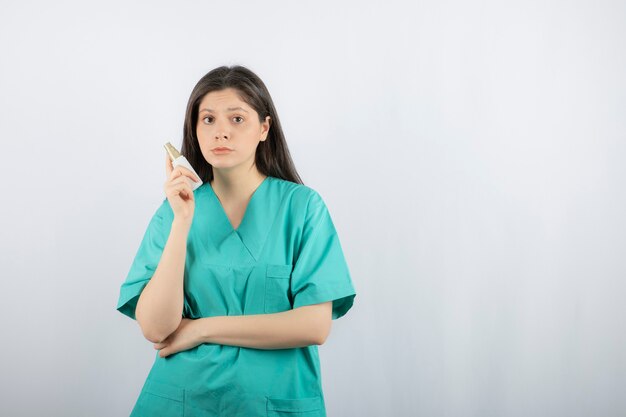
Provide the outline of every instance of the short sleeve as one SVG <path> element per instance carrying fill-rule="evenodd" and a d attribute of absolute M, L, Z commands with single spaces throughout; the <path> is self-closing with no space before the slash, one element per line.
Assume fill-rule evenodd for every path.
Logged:
<path fill-rule="evenodd" d="M 327 207 L 320 195 L 314 190 L 307 205 L 307 213 L 305 217 L 302 235 L 291 277 L 291 291 L 293 298 L 293 308 L 326 302 L 332 300 L 332 319 L 337 319 L 346 314 L 353 304 L 356 293 L 336 230 Z"/>
<path fill-rule="evenodd" d="M 164 249 L 169 234 L 171 219 L 168 224 L 169 215 L 168 214 L 172 212 L 168 202 L 166 198 L 155 212 L 148 225 L 125 280 L 121 285 L 117 307 L 118 311 L 136 321 L 135 311 L 138 300 L 141 293 L 153 275 L 157 267 Z"/>

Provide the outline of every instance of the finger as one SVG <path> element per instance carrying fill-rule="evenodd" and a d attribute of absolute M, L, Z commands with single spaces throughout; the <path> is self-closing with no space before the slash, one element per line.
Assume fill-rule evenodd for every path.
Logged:
<path fill-rule="evenodd" d="M 189 178 L 181 174 L 177 175 L 179 176 L 176 176 L 170 181 L 172 185 L 176 185 L 184 183 L 188 183 L 190 181 Z"/>
<path fill-rule="evenodd" d="M 184 176 L 181 176 L 171 181 L 171 185 L 177 187 L 176 189 L 181 192 L 181 187 L 183 187 L 187 190 L 189 191 L 193 191 L 191 188 L 193 184 L 189 178 Z"/>
<path fill-rule="evenodd" d="M 176 193 L 184 195 L 190 199 L 193 199 L 193 193 L 191 187 L 183 177 L 183 181 L 177 184 L 175 184 L 174 189 Z"/>
<path fill-rule="evenodd" d="M 179 193 L 186 187 L 191 193 L 192 189 L 193 183 L 191 179 L 183 175 L 179 174 L 181 176 L 166 181 L 164 185 L 166 194 L 171 195 L 174 193 Z M 176 171 L 173 171 L 172 176 L 176 176 Z"/>
<path fill-rule="evenodd" d="M 166 152 L 165 158 L 166 156 L 166 174 L 169 178 L 173 169 L 172 163 L 171 159 L 167 153 Z"/>
<path fill-rule="evenodd" d="M 178 175 L 174 175 L 172 179 L 172 183 L 176 182 L 185 181 L 191 183 L 195 182 L 194 181 L 193 178 L 190 177 L 179 171 L 177 171 L 178 173 Z"/>
<path fill-rule="evenodd" d="M 175 168 L 180 170 L 182 174 L 188 177 L 194 181 L 200 181 L 200 178 L 196 175 L 190 170 L 184 167 L 180 166 L 179 167 Z"/>
<path fill-rule="evenodd" d="M 194 195 L 191 189 L 192 188 L 188 186 L 186 187 L 185 187 L 181 193 L 187 200 L 194 200 Z"/>
<path fill-rule="evenodd" d="M 171 180 L 180 176 L 183 175 L 181 171 L 178 167 L 175 167 L 170 173 L 170 180 Z"/>
<path fill-rule="evenodd" d="M 188 177 L 184 176 L 181 175 L 181 176 L 171 180 L 171 184 L 174 185 L 179 186 L 183 184 L 188 186 L 188 190 L 189 192 L 193 192 L 193 188 L 194 184 L 192 180 Z"/>
<path fill-rule="evenodd" d="M 201 179 L 190 170 L 187 168 L 182 166 L 178 166 L 174 168 L 172 168 L 169 172 L 169 176 L 168 174 L 169 179 L 175 178 L 181 175 L 183 175 L 191 179 L 192 181 L 197 182 L 201 181 Z M 169 165 L 172 166 L 171 161 L 170 161 Z"/>
<path fill-rule="evenodd" d="M 186 199 L 191 201 L 195 201 L 194 199 L 194 195 L 192 191 L 190 190 L 186 190 L 184 191 L 185 197 Z"/>

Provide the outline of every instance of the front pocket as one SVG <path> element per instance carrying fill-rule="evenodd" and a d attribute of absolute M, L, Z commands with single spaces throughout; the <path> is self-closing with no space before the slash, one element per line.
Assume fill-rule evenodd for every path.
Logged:
<path fill-rule="evenodd" d="M 184 413 L 184 389 L 179 387 L 150 379 L 147 379 L 134 408 L 131 413 L 130 417 L 145 417 L 156 416 L 183 417 Z"/>
<path fill-rule="evenodd" d="M 324 415 L 321 396 L 315 396 L 317 397 L 291 399 L 279 398 L 268 398 L 267 403 L 267 417 L 294 417 L 298 416 L 305 417 L 318 417 Z"/>
<path fill-rule="evenodd" d="M 265 313 L 275 313 L 290 310 L 292 307 L 290 289 L 290 281 L 292 265 L 286 264 L 268 264 L 266 269 L 264 299 L 264 309 Z"/>

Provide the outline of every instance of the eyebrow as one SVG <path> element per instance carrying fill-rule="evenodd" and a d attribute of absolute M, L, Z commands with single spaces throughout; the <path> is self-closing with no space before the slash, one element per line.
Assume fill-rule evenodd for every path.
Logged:
<path fill-rule="evenodd" d="M 231 107 L 226 109 L 228 111 L 241 110 L 247 113 L 249 112 L 241 107 Z M 213 110 L 211 109 L 205 108 L 200 110 L 201 111 L 213 112 Z"/>

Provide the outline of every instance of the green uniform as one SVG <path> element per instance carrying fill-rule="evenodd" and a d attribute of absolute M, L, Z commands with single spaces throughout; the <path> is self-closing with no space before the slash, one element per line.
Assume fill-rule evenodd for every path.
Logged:
<path fill-rule="evenodd" d="M 183 317 L 194 319 L 213 316 L 230 316 L 274 313 L 333 300 L 332 319 L 340 318 L 351 308 L 356 294 L 338 236 L 325 203 L 316 191 L 304 185 L 269 176 L 257 187 L 250 200 L 240 225 L 235 231 L 209 182 L 194 190 L 195 212 L 188 236 L 184 275 L 184 302 Z M 260 349 L 206 343 L 161 359 L 156 351 L 154 362 L 130 417 L 246 417 L 289 416 L 326 417 L 317 345 L 285 349 Z M 117 310 L 134 320 L 138 297 L 156 269 L 169 234 L 174 212 L 165 198 L 152 217 L 126 279 L 121 285 Z"/>

